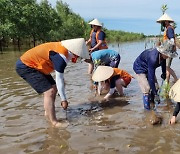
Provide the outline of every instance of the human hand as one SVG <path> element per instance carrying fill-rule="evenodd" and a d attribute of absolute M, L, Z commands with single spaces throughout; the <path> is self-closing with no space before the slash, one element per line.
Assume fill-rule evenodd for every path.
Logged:
<path fill-rule="evenodd" d="M 86 41 L 86 45 L 89 45 L 90 43 L 90 39 Z"/>
<path fill-rule="evenodd" d="M 155 95 L 154 98 L 154 102 L 158 104 L 160 104 L 160 99 L 159 95 Z"/>
<path fill-rule="evenodd" d="M 176 117 L 174 116 L 173 115 L 169 122 L 169 124 L 175 124 L 176 121 Z"/>
<path fill-rule="evenodd" d="M 61 104 L 62 108 L 65 110 L 66 110 L 68 106 L 68 102 L 65 100 L 66 101 L 62 101 Z"/>
<path fill-rule="evenodd" d="M 92 48 L 90 48 L 89 51 L 90 54 L 92 52 Z"/>
<path fill-rule="evenodd" d="M 94 50 L 94 48 L 90 48 L 89 51 L 91 54 Z"/>

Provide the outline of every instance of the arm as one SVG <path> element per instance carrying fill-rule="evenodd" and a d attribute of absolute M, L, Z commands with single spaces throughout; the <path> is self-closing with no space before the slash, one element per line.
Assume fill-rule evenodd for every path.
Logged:
<path fill-rule="evenodd" d="M 180 110 L 180 102 L 177 102 L 176 106 L 174 110 L 172 118 L 170 120 L 170 124 L 175 124 L 176 120 L 176 118 Z"/>
<path fill-rule="evenodd" d="M 64 78 L 64 70 L 66 66 L 67 65 L 65 61 L 61 56 L 61 55 L 52 51 L 51 53 L 50 51 L 50 58 L 53 64 L 55 70 L 56 76 L 56 84 L 58 91 L 58 92 L 60 96 L 62 101 L 61 102 L 62 107 L 65 109 L 67 108 L 68 104 L 67 100 L 66 99 L 65 91 Z"/>
<path fill-rule="evenodd" d="M 56 73 L 56 83 L 59 95 L 60 95 L 61 99 L 61 106 L 64 108 L 62 109 L 67 109 L 68 105 L 68 102 L 66 98 L 65 89 L 64 74 L 65 73 L 62 73 L 55 71 Z"/>
<path fill-rule="evenodd" d="M 96 44 L 93 48 L 89 49 L 90 52 L 94 51 L 94 50 L 99 48 L 99 47 L 102 43 L 104 41 L 100 40 L 99 40 L 98 44 Z"/>
<path fill-rule="evenodd" d="M 161 66 L 162 72 L 161 78 L 165 80 L 166 78 L 166 60 L 165 59 L 161 62 Z"/>
<path fill-rule="evenodd" d="M 108 92 L 104 98 L 106 100 L 107 100 L 114 94 L 115 88 L 110 88 L 109 92 Z"/>
<path fill-rule="evenodd" d="M 65 89 L 64 78 L 64 73 L 61 73 L 57 71 L 55 71 L 56 75 L 56 83 L 59 95 L 60 95 L 61 99 L 61 101 L 66 101 Z"/>
<path fill-rule="evenodd" d="M 164 59 L 161 64 L 162 70 L 162 74 L 166 74 L 166 60 Z"/>
<path fill-rule="evenodd" d="M 94 47 L 90 49 L 90 53 L 91 52 L 99 48 L 99 47 L 103 42 L 105 39 L 105 34 L 102 30 L 99 34 L 98 38 L 98 42 Z"/>
<path fill-rule="evenodd" d="M 156 95 L 157 95 L 157 90 L 155 84 L 155 72 L 156 68 L 160 66 L 161 65 L 160 60 L 160 54 L 156 49 L 154 50 L 149 52 L 147 58 L 148 74 L 148 81 L 153 94 Z M 164 68 L 163 72 L 165 73 L 165 69 L 167 68 Z M 165 63 L 164 64 L 165 66 Z"/>
<path fill-rule="evenodd" d="M 86 45 L 91 42 L 91 38 L 90 38 L 86 41 Z"/>
<path fill-rule="evenodd" d="M 116 78 L 114 77 L 113 76 L 110 80 L 110 90 L 109 91 L 104 98 L 105 99 L 107 100 L 114 94 L 115 90 L 115 86 Z"/>
<path fill-rule="evenodd" d="M 175 110 L 174 108 L 173 116 L 177 117 L 178 114 L 180 110 L 180 103 L 179 101 L 176 105 Z"/>
<path fill-rule="evenodd" d="M 148 65 L 148 81 L 151 89 L 154 95 L 157 95 L 157 91 L 155 85 L 155 69 L 153 63 L 149 62 Z"/>

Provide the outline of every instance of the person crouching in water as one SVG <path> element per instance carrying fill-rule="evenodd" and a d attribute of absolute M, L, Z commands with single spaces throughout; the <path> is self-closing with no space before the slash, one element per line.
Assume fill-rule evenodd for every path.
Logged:
<path fill-rule="evenodd" d="M 162 71 L 161 77 L 164 81 L 166 78 L 166 59 L 169 57 L 173 58 L 177 56 L 177 53 L 173 51 L 173 47 L 174 47 L 169 41 L 165 41 L 161 46 L 152 49 L 148 49 L 142 52 L 136 59 L 133 65 L 133 68 L 136 74 L 136 77 L 138 81 L 140 87 L 143 94 L 143 98 L 144 108 L 148 110 L 150 110 L 150 102 L 156 103 L 160 103 L 160 99 L 158 95 L 158 89 L 156 89 L 155 82 L 157 81 L 156 79 L 155 72 L 156 68 L 160 67 L 161 65 Z"/>
<path fill-rule="evenodd" d="M 174 110 L 173 115 L 171 118 L 169 123 L 171 124 L 175 124 L 176 120 L 176 118 L 180 110 L 180 78 L 171 88 L 169 92 L 169 95 L 170 99 L 175 100 L 173 101 L 177 102 L 176 106 Z"/>
<path fill-rule="evenodd" d="M 52 125 L 56 127 L 66 127 L 57 120 L 55 110 L 55 101 L 57 90 L 61 98 L 61 105 L 63 109 L 67 109 L 68 103 L 65 92 L 64 77 L 64 71 L 67 64 L 70 60 L 75 63 L 78 57 L 81 57 L 85 59 L 89 59 L 89 53 L 87 48 L 85 42 L 84 38 L 79 38 L 75 39 L 66 40 L 59 42 L 50 42 L 39 45 L 31 49 L 24 53 L 16 63 L 16 70 L 17 74 L 30 84 L 33 89 L 39 94 L 44 93 L 44 104 L 45 114 L 49 119 Z M 56 82 L 53 78 L 50 73 L 55 71 L 56 77 Z"/>
<path fill-rule="evenodd" d="M 94 68 L 93 72 L 94 71 L 95 71 L 97 67 L 101 65 L 102 67 L 102 65 L 105 66 L 110 66 L 114 68 L 118 68 L 118 66 L 120 62 L 121 58 L 119 53 L 117 51 L 109 49 L 101 49 L 103 50 L 94 51 L 91 55 L 92 60 Z M 94 87 L 97 92 L 98 90 L 98 95 L 100 92 L 101 82 L 94 82 Z"/>
<path fill-rule="evenodd" d="M 117 68 L 113 68 L 109 66 L 98 66 L 96 70 L 94 72 L 92 76 L 92 80 L 96 82 L 105 82 L 106 90 L 108 86 L 110 88 L 109 92 L 105 95 L 104 100 L 108 101 L 110 97 L 111 97 L 114 93 L 116 89 L 121 97 L 124 93 L 123 92 L 123 87 L 126 88 L 129 84 L 131 82 L 132 76 L 124 70 L 119 69 Z M 104 88 L 103 86 L 102 89 Z"/>

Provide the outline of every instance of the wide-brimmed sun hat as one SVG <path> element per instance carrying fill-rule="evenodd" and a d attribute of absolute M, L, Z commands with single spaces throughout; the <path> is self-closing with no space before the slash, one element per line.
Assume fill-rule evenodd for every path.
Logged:
<path fill-rule="evenodd" d="M 96 82 L 104 81 L 108 79 L 113 75 L 114 71 L 115 70 L 111 67 L 107 66 L 98 66 L 96 70 L 94 72 L 92 76 L 92 80 Z"/>
<path fill-rule="evenodd" d="M 74 54 L 82 58 L 86 59 L 90 59 L 89 53 L 86 45 L 85 40 L 84 38 L 75 38 L 77 39 L 73 39 L 65 40 L 61 41 L 61 44 L 67 49 Z"/>
<path fill-rule="evenodd" d="M 102 23 L 101 25 L 100 21 L 97 20 L 99 19 L 95 19 L 93 20 L 87 24 L 99 26 L 102 27 Z"/>
<path fill-rule="evenodd" d="M 173 100 L 177 102 L 180 102 L 180 78 L 171 88 L 169 92 L 169 97 Z"/>
<path fill-rule="evenodd" d="M 161 53 L 171 58 L 174 58 L 178 56 L 178 54 L 174 49 L 174 45 L 171 44 L 169 40 L 165 41 L 164 44 L 163 42 L 161 46 L 157 47 L 157 50 Z"/>
<path fill-rule="evenodd" d="M 165 13 L 155 22 L 161 23 L 165 21 L 174 22 L 174 21 L 170 16 Z"/>

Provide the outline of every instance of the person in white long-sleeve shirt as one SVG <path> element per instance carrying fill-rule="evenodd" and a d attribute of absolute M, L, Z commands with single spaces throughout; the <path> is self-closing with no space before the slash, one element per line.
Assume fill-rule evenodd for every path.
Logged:
<path fill-rule="evenodd" d="M 68 105 L 67 97 L 65 93 L 64 78 L 64 71 L 67 64 L 70 60 L 75 63 L 78 57 L 84 58 L 85 59 L 89 59 L 89 54 L 84 38 L 79 38 L 75 39 L 66 40 L 59 42 L 50 42 L 39 45 L 31 49 L 24 53 L 16 63 L 16 72 L 27 82 L 28 82 L 35 91 L 40 94 L 43 93 L 44 95 L 44 104 L 45 114 L 51 122 L 53 126 L 58 127 L 66 127 L 57 120 L 55 110 L 55 101 L 57 90 L 61 98 L 61 104 L 64 109 L 67 109 Z M 50 73 L 55 71 L 56 79 L 54 80 Z"/>

